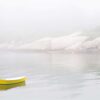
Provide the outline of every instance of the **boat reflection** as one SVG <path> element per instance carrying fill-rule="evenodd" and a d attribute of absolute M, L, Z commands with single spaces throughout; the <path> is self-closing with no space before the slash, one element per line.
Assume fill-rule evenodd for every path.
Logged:
<path fill-rule="evenodd" d="M 0 91 L 5 90 L 6 90 L 18 87 L 23 86 L 25 86 L 25 82 L 21 82 L 21 83 L 12 84 L 6 85 L 0 85 Z"/>

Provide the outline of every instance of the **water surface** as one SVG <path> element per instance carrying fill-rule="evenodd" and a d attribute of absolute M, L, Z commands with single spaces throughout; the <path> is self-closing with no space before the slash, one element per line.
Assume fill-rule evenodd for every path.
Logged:
<path fill-rule="evenodd" d="M 33 52 L 0 52 L 0 78 L 7 78 L 19 76 L 27 76 L 28 78 L 25 85 L 18 87 L 14 87 L 3 91 L 2 89 L 0 92 L 0 99 L 3 100 L 51 100 L 96 100 L 100 100 L 100 54 L 77 54 L 57 53 L 53 53 Z"/>

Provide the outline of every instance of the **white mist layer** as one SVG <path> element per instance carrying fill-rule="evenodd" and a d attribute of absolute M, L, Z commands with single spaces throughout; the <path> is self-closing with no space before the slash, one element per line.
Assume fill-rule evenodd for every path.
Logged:
<path fill-rule="evenodd" d="M 52 38 L 50 37 L 43 38 L 39 40 L 34 41 L 29 43 L 24 43 L 22 42 L 16 43 L 13 41 L 10 43 L 6 43 L 0 44 L 0 49 L 3 50 L 1 49 L 6 50 L 33 50 L 48 51 L 56 51 L 58 50 L 70 52 L 85 52 L 92 51 L 96 51 L 96 52 L 100 50 L 100 37 L 98 37 L 94 39 L 92 39 L 88 36 L 84 36 L 80 33 L 76 33 L 66 36 Z"/>

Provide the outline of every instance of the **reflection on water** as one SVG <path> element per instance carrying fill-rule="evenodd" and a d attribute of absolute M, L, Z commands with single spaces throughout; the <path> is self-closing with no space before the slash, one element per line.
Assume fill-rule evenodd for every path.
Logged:
<path fill-rule="evenodd" d="M 30 98 L 30 100 L 77 100 L 99 100 L 100 98 L 100 94 L 99 96 L 100 90 L 100 54 L 77 54 L 57 53 L 49 53 L 23 52 L 0 52 L 0 76 L 1 78 L 5 78 L 23 76 L 23 75 L 28 77 L 27 84 L 23 87 L 14 88 L 10 89 L 7 91 L 0 91 L 1 99 L 2 100 L 9 100 L 7 99 L 14 100 L 28 100 L 26 99 Z"/>
<path fill-rule="evenodd" d="M 6 85 L 0 85 L 0 90 L 6 90 L 18 87 L 23 86 L 25 86 L 25 82 L 21 82 L 21 83 L 12 84 Z"/>

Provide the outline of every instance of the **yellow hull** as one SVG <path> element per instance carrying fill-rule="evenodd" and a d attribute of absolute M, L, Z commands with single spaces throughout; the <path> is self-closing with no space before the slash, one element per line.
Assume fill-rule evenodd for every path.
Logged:
<path fill-rule="evenodd" d="M 0 83 L 0 92 L 2 90 L 6 90 L 18 87 L 25 86 L 25 82 L 19 82 L 21 83 L 11 84 L 3 84 L 1 85 Z"/>
<path fill-rule="evenodd" d="M 23 77 L 12 78 L 6 79 L 0 79 L 0 83 L 1 85 L 14 84 L 18 83 L 25 82 L 25 81 L 27 78 L 23 76 Z"/>

